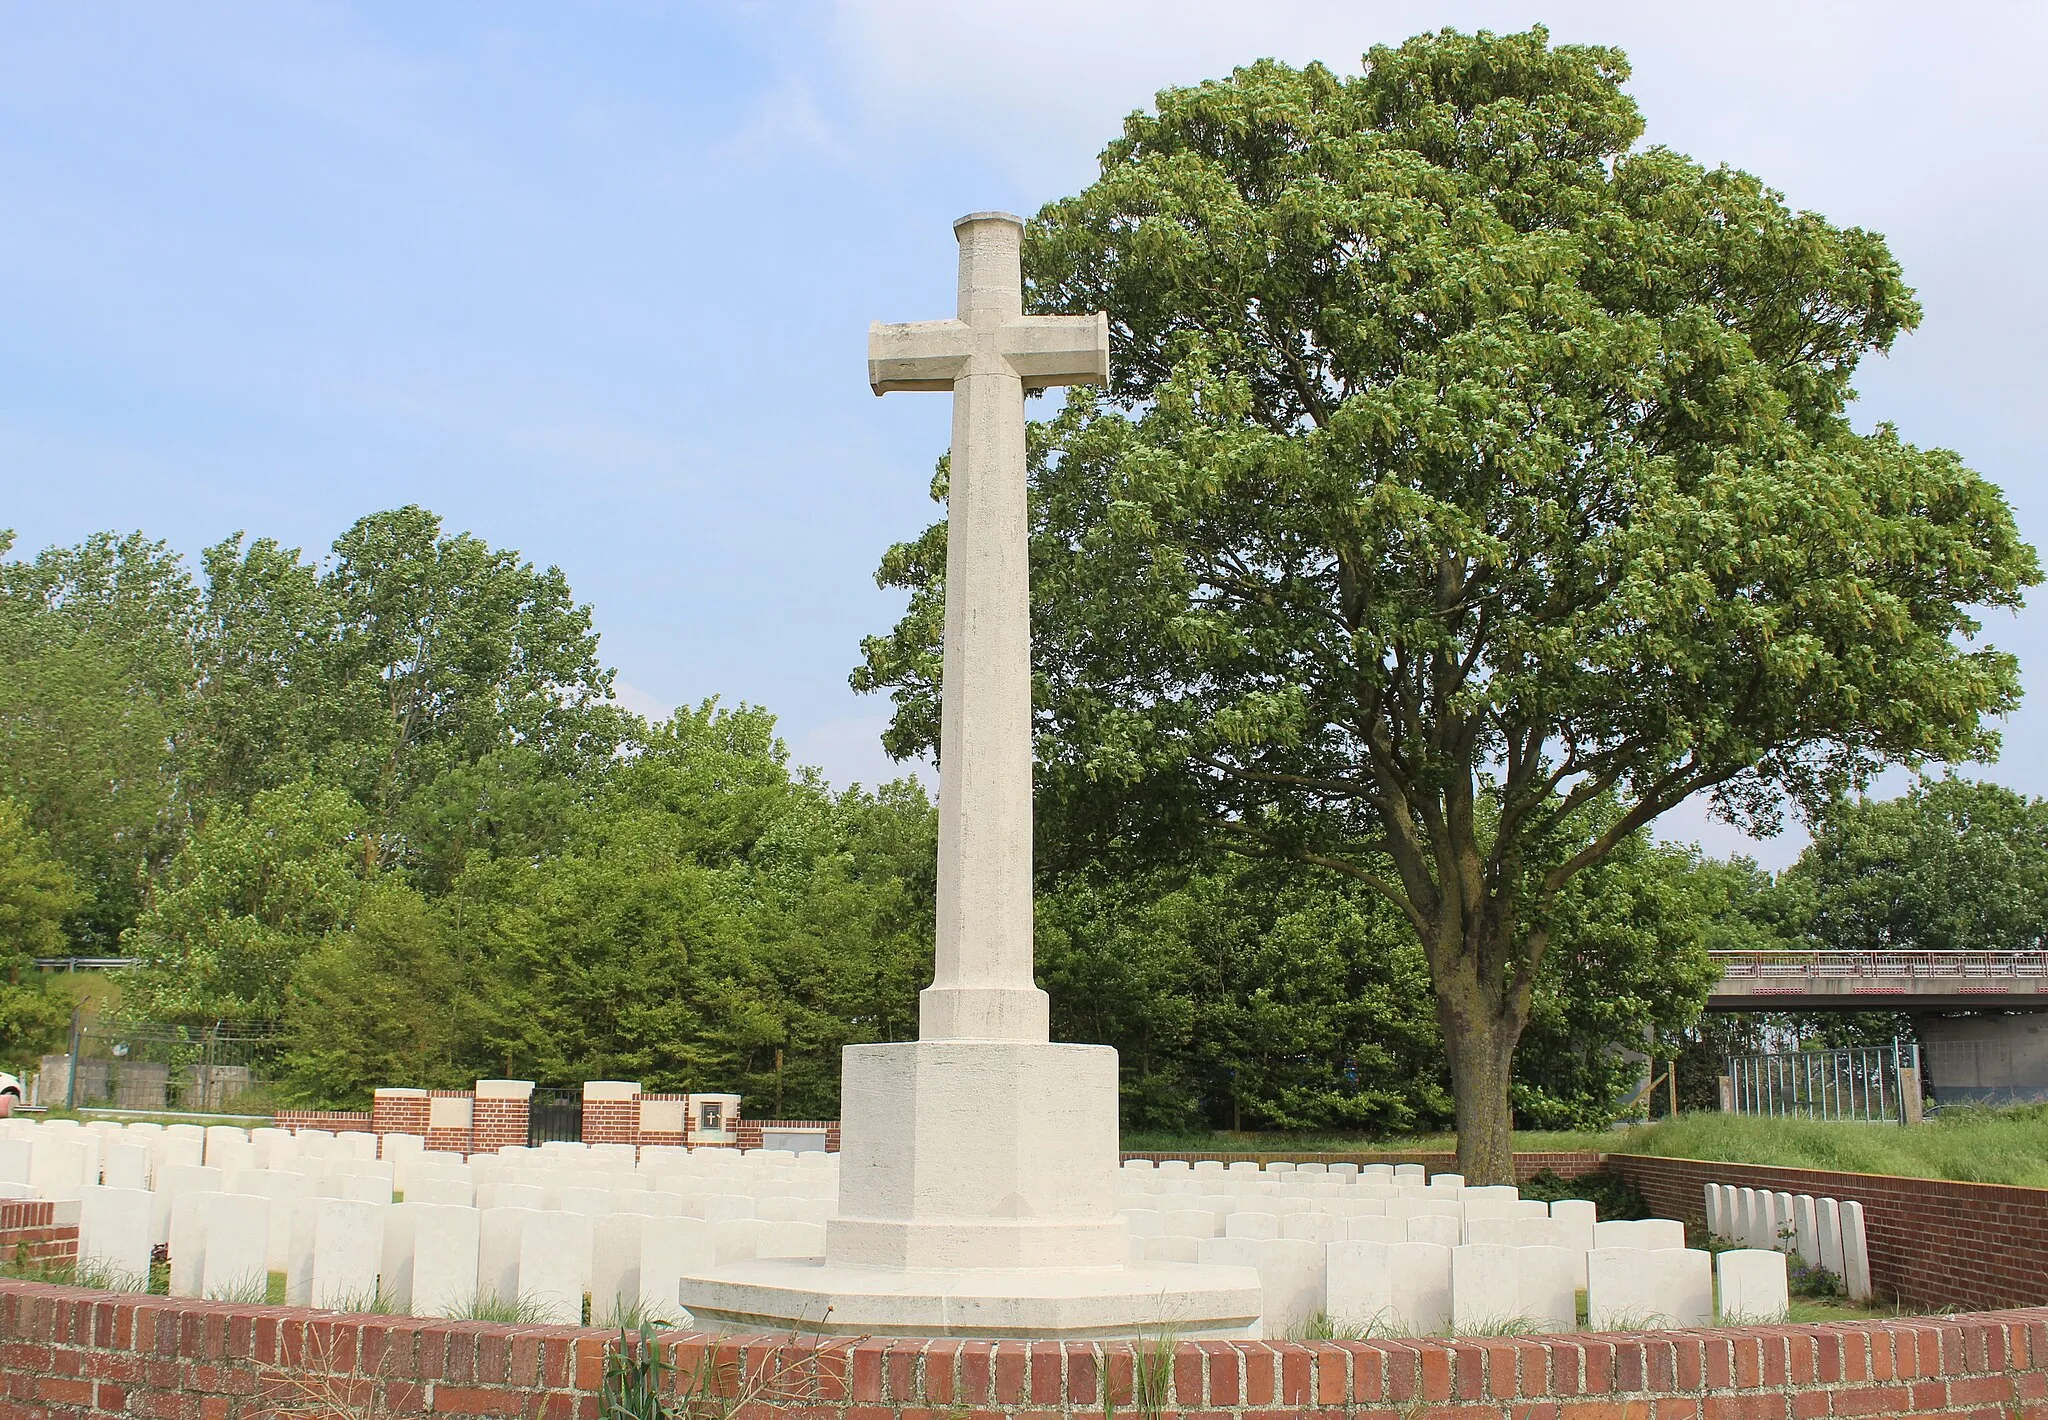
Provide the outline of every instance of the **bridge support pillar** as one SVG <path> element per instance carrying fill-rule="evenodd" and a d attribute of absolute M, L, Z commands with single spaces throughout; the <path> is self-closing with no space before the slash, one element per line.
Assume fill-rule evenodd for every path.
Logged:
<path fill-rule="evenodd" d="M 1921 1015 L 1915 1021 L 1923 1047 L 1923 1063 L 1935 1100 L 1942 1105 L 1979 1102 L 1990 1103 L 2048 1100 L 2048 1014 L 2028 1012 L 1947 1016 Z"/>

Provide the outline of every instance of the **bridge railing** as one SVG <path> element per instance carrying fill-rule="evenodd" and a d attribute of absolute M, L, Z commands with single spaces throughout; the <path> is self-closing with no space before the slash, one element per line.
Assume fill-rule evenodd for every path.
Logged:
<path fill-rule="evenodd" d="M 1973 952 L 1810 951 L 1710 952 L 1725 980 L 1788 979 L 1839 977 L 1874 979 L 1962 979 L 2007 980 L 2018 978 L 2048 978 L 2048 951 Z"/>

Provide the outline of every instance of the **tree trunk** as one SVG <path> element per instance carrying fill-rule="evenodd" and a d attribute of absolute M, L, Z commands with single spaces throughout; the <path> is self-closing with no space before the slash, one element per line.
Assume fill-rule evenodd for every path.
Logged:
<path fill-rule="evenodd" d="M 1515 1184 L 1512 1119 L 1509 1091 L 1512 1059 L 1519 1032 L 1511 1029 L 1474 983 L 1458 983 L 1439 995 L 1439 1015 L 1454 1086 L 1458 1169 L 1472 1185 Z"/>

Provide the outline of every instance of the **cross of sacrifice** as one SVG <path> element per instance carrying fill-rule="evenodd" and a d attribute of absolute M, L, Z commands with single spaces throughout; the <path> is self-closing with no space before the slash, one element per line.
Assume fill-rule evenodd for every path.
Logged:
<path fill-rule="evenodd" d="M 1108 382 L 1107 316 L 1027 316 L 1022 313 L 1021 220 L 1007 213 L 981 211 L 953 224 L 960 247 L 957 319 L 870 326 L 869 378 L 876 395 L 903 390 L 953 392 L 944 632 L 936 974 L 920 999 L 920 1040 L 1048 1040 L 1047 1001 L 1033 974 L 1031 665 L 1024 393 L 1055 385 Z"/>

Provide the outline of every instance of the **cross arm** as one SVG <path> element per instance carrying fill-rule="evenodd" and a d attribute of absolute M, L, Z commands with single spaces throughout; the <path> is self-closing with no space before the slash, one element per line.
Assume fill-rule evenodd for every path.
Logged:
<path fill-rule="evenodd" d="M 876 396 L 895 391 L 948 391 L 965 372 L 973 349 L 972 330 L 958 319 L 894 324 L 874 323 L 870 326 L 868 362 L 871 386 Z"/>
<path fill-rule="evenodd" d="M 1002 353 L 1028 390 L 1058 385 L 1083 384 L 1107 385 L 1109 378 L 1109 338 L 1106 312 L 1079 316 L 1020 316 L 1004 322 L 1002 329 Z"/>

